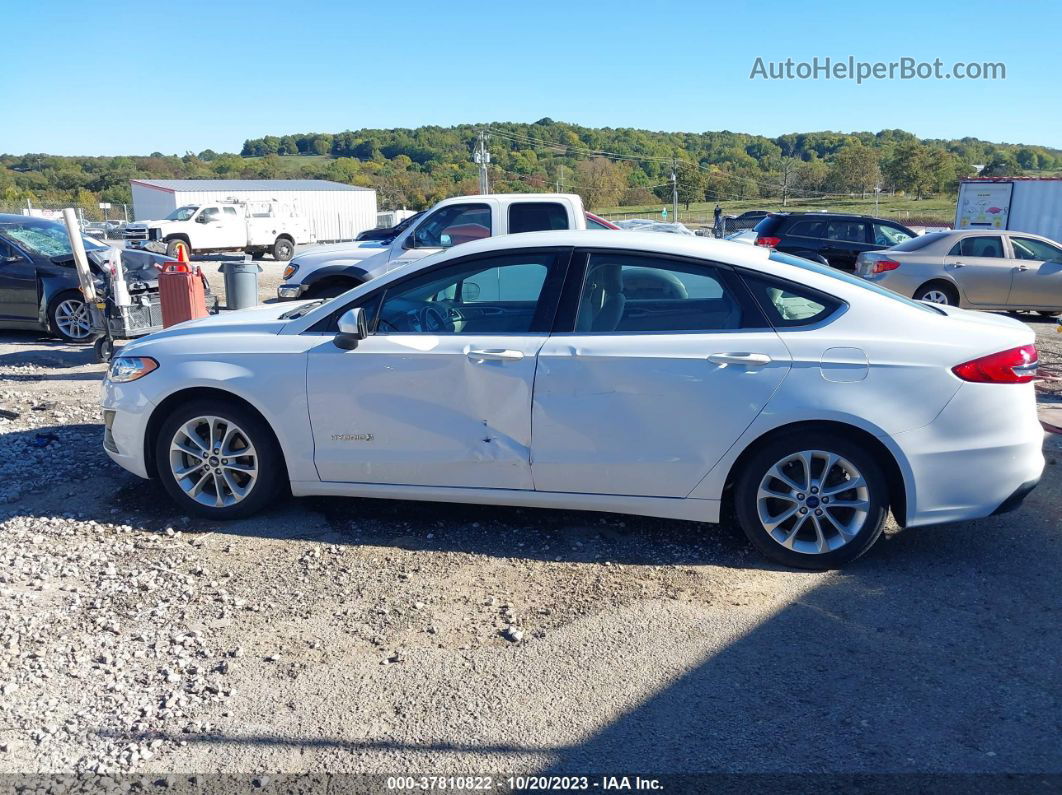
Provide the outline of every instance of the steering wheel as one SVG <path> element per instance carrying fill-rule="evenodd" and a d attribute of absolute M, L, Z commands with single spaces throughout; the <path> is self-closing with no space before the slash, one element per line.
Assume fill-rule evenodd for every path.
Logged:
<path fill-rule="evenodd" d="M 429 304 L 421 308 L 418 312 L 421 329 L 426 332 L 453 332 L 455 328 L 452 321 L 445 312 L 434 306 Z"/>

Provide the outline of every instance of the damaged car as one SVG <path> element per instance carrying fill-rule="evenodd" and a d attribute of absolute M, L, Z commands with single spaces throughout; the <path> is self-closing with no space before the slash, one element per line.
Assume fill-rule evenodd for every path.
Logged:
<path fill-rule="evenodd" d="M 44 219 L 18 215 L 0 214 L 0 327 L 11 329 L 42 330 L 71 343 L 90 343 L 94 338 L 89 310 L 82 295 L 66 228 L 63 224 Z M 123 251 L 121 255 L 131 299 L 157 314 L 161 323 L 157 278 L 160 266 L 172 260 L 164 256 L 144 251 Z M 93 271 L 102 287 L 108 248 L 86 237 L 84 245 Z"/>

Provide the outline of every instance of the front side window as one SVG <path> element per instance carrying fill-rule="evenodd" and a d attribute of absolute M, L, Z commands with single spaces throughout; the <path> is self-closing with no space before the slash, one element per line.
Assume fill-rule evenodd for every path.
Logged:
<path fill-rule="evenodd" d="M 432 271 L 404 281 L 386 290 L 376 326 L 376 333 L 476 334 L 523 333 L 547 329 L 552 319 L 546 287 L 549 277 L 555 270 L 556 254 L 551 252 L 529 252 L 518 254 L 481 258 Z"/>
<path fill-rule="evenodd" d="M 954 245 L 948 255 L 952 256 L 1004 258 L 1002 239 L 997 236 L 970 236 L 964 238 Z"/>
<path fill-rule="evenodd" d="M 1024 260 L 1047 261 L 1062 259 L 1062 250 L 1045 242 L 1029 238 L 1011 237 L 1011 241 L 1014 251 L 1015 258 Z"/>
<path fill-rule="evenodd" d="M 474 240 L 490 237 L 492 233 L 491 210 L 487 204 L 457 204 L 441 208 L 423 221 L 412 234 L 413 246 L 419 248 L 446 248 Z"/>
<path fill-rule="evenodd" d="M 589 258 L 580 295 L 575 327 L 576 333 L 616 333 L 713 331 L 742 328 L 750 324 L 747 309 L 735 296 L 728 273 L 712 265 L 671 260 L 644 255 L 594 253 Z"/>
<path fill-rule="evenodd" d="M 203 210 L 196 220 L 202 223 L 208 223 L 220 221 L 221 215 L 219 209 L 215 207 L 208 207 Z"/>
<path fill-rule="evenodd" d="M 866 241 L 864 226 L 863 222 L 845 221 L 831 221 L 827 223 L 826 236 L 830 240 L 862 243 Z"/>
<path fill-rule="evenodd" d="M 517 233 L 537 231 L 560 230 L 568 229 L 569 225 L 567 211 L 562 204 L 554 202 L 517 202 L 510 206 L 508 216 L 508 227 L 510 233 Z"/>
<path fill-rule="evenodd" d="M 890 247 L 897 245 L 913 238 L 906 232 L 896 227 L 889 225 L 874 223 L 872 226 L 875 244 Z"/>

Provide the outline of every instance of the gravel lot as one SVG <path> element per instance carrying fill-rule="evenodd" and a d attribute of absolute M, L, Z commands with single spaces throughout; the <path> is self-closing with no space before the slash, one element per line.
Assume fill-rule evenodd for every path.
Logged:
<path fill-rule="evenodd" d="M 735 528 L 615 515 L 362 500 L 291 500 L 254 519 L 216 526 L 176 514 L 158 487 L 119 470 L 103 453 L 96 395 L 103 370 L 84 349 L 15 333 L 0 335 L 0 408 L 16 416 L 0 421 L 0 772 L 240 773 L 249 777 L 306 771 L 413 773 L 803 771 L 1060 772 L 1060 564 L 1062 560 L 1062 437 L 1049 434 L 1046 478 L 1019 512 L 966 524 L 890 533 L 866 558 L 835 574 L 783 571 L 762 563 Z M 1062 372 L 1062 338 L 1048 321 L 1034 321 L 1044 362 Z M 271 297 L 282 266 L 263 262 L 262 298 Z M 1042 389 L 1044 404 L 1062 404 L 1062 387 Z"/>

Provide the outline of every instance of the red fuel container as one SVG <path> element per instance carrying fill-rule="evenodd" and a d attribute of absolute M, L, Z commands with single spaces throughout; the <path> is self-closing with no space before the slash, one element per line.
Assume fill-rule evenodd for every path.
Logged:
<path fill-rule="evenodd" d="M 204 279 L 201 270 L 196 266 L 194 270 L 186 263 L 179 262 L 167 264 L 158 277 L 158 282 L 164 329 L 187 320 L 208 316 L 205 297 Z"/>

